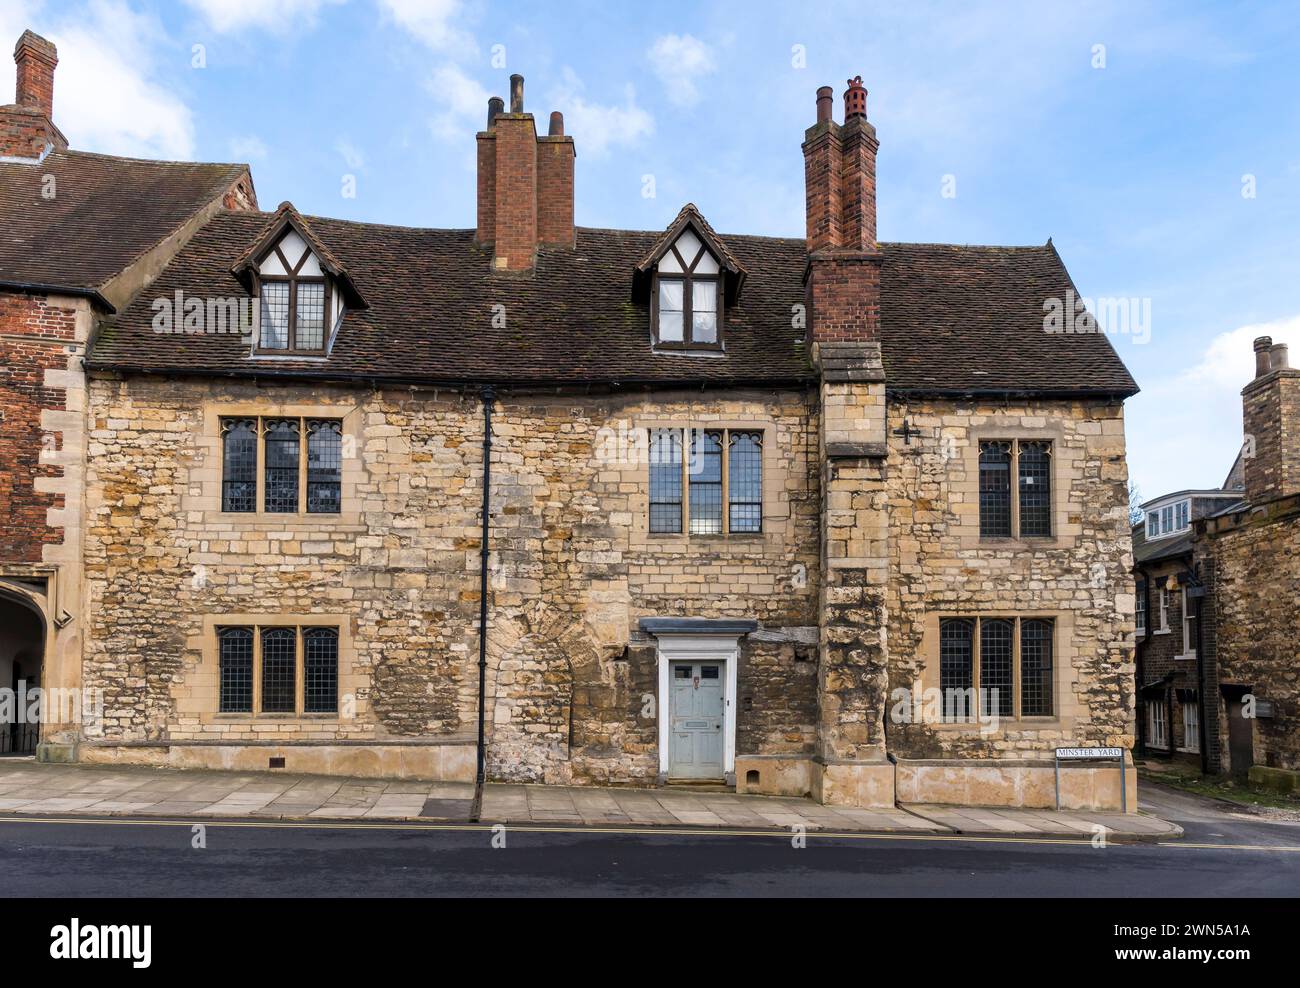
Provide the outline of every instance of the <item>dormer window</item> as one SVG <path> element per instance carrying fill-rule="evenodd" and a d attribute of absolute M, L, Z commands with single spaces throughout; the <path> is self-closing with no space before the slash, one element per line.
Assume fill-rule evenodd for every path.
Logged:
<path fill-rule="evenodd" d="M 315 256 L 301 237 L 291 231 L 284 236 L 261 261 L 258 267 L 261 296 L 261 324 L 259 349 L 268 353 L 292 351 L 318 354 L 324 351 L 326 339 L 326 313 L 332 312 L 332 300 L 329 282 Z"/>
<path fill-rule="evenodd" d="M 271 216 L 260 236 L 243 251 L 230 270 L 253 296 L 259 298 L 259 323 L 256 342 L 249 355 L 251 359 L 278 356 L 327 357 L 347 311 L 366 309 L 369 305 L 336 255 L 287 201 Z"/>
<path fill-rule="evenodd" d="M 687 228 L 659 261 L 656 269 L 655 310 L 652 314 L 656 344 L 664 347 L 717 348 L 720 342 L 721 306 L 721 272 L 719 262 L 691 230 Z"/>
<path fill-rule="evenodd" d="M 634 269 L 633 297 L 639 304 L 648 302 L 651 344 L 656 351 L 722 351 L 724 342 L 724 313 L 738 306 L 746 273 L 729 248 L 716 234 L 692 204 L 687 204 L 668 228 L 654 243 Z"/>

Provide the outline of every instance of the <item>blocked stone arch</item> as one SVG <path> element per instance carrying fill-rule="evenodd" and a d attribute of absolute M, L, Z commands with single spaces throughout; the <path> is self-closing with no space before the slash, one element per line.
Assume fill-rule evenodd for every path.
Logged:
<path fill-rule="evenodd" d="M 583 625 L 566 612 L 550 609 L 538 602 L 514 614 L 495 616 L 489 628 L 487 650 L 486 701 L 487 771 L 489 778 L 504 781 L 568 784 L 573 780 L 571 753 L 574 686 L 577 676 L 588 675 L 600 658 L 584 633 Z"/>

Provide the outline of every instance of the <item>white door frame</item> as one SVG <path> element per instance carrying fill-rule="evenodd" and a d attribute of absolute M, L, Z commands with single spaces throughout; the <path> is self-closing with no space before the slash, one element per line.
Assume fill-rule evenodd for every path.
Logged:
<path fill-rule="evenodd" d="M 689 633 L 677 634 L 658 632 L 658 735 L 660 780 L 668 777 L 671 723 L 670 666 L 674 661 L 724 664 L 724 694 L 723 765 L 724 775 L 729 784 L 734 780 L 735 766 L 736 687 L 739 650 L 739 634 L 709 634 Z"/>

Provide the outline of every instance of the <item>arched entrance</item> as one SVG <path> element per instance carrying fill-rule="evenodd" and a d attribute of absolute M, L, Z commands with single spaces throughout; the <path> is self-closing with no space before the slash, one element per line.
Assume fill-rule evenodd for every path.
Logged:
<path fill-rule="evenodd" d="M 20 591 L 10 590 L 0 583 L 0 691 L 0 712 L 0 756 L 34 754 L 39 738 L 39 724 L 25 722 L 24 712 L 28 705 L 23 695 L 41 685 L 46 644 L 44 618 L 38 607 Z"/>

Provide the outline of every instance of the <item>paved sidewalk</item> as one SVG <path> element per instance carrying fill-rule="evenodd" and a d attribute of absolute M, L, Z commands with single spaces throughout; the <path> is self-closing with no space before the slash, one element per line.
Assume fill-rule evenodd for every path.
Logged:
<path fill-rule="evenodd" d="M 473 789 L 469 784 L 216 771 L 46 764 L 27 759 L 0 759 L 0 814 L 390 821 L 466 821 Z M 766 830 L 801 826 L 807 830 L 946 835 L 956 834 L 1091 837 L 1100 824 L 1116 839 L 1153 840 L 1179 836 L 1182 829 L 1147 815 L 923 806 L 870 809 L 824 806 L 807 799 L 661 789 L 602 788 L 493 784 L 486 787 L 482 815 L 484 822 L 589 826 L 648 826 Z"/>

